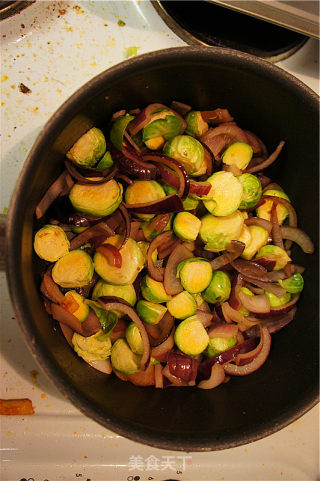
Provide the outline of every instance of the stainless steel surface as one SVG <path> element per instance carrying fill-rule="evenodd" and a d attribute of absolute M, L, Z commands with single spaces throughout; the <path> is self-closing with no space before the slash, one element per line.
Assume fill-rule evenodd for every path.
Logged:
<path fill-rule="evenodd" d="M 279 1 L 275 0 L 251 0 L 247 1 L 243 0 L 207 0 L 207 1 L 239 11 L 287 28 L 311 37 L 320 38 L 319 21 L 319 1 L 297 0 L 289 1 L 283 0 Z"/>

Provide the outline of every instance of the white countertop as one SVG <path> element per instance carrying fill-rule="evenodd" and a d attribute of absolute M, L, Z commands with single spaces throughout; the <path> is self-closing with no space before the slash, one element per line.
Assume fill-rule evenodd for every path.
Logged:
<path fill-rule="evenodd" d="M 1 429 L 2 479 L 8 481 L 71 481 L 78 478 L 89 481 L 134 480 L 152 480 L 159 481 L 164 479 L 226 481 L 279 481 L 313 481 L 318 477 L 319 447 L 319 411 L 318 406 L 283 430 L 262 440 L 243 446 L 218 452 L 186 454 L 159 450 L 132 442 L 112 433 L 81 414 L 60 394 L 43 373 L 28 351 L 14 317 L 6 285 L 5 276 L 1 273 L 1 398 L 30 398 L 35 406 L 35 416 L 1 416 Z M 137 47 L 138 54 L 162 48 L 185 45 L 159 18 L 149 1 L 99 1 L 59 2 L 39 0 L 20 14 L 1 22 L 2 63 L 1 70 L 2 153 L 1 164 L 1 212 L 6 212 L 14 185 L 22 165 L 41 128 L 59 106 L 79 87 L 95 75 L 126 58 L 132 47 Z M 292 57 L 277 64 L 310 86 L 314 91 L 319 91 L 318 41 L 312 39 Z M 27 94 L 21 92 L 18 86 L 22 83 L 32 91 Z"/>

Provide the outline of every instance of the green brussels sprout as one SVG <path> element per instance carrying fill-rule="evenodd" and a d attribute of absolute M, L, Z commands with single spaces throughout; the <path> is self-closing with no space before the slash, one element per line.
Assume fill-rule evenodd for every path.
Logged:
<path fill-rule="evenodd" d="M 176 235 L 181 239 L 185 241 L 191 241 L 196 240 L 200 229 L 201 223 L 200 219 L 199 219 L 194 215 L 188 212 L 179 212 L 175 217 L 173 223 L 173 229 Z"/>
<path fill-rule="evenodd" d="M 138 314 L 141 319 L 148 324 L 157 324 L 162 318 L 167 311 L 167 308 L 163 305 L 144 300 L 140 300 L 137 302 L 136 309 Z"/>
<path fill-rule="evenodd" d="M 209 285 L 202 294 L 205 301 L 214 304 L 220 302 L 225 302 L 229 298 L 231 290 L 231 284 L 229 276 L 225 272 L 220 270 L 215 270 L 212 275 L 212 278 Z"/>
<path fill-rule="evenodd" d="M 182 292 L 174 296 L 167 304 L 167 308 L 169 312 L 174 318 L 179 319 L 184 319 L 191 316 L 195 314 L 197 308 L 197 304 L 195 299 L 190 293 L 186 291 L 182 291 Z"/>
<path fill-rule="evenodd" d="M 99 129 L 94 127 L 80 137 L 66 154 L 67 158 L 76 164 L 85 167 L 93 167 L 97 162 L 104 154 L 106 150 L 106 141 L 103 132 Z"/>
<path fill-rule="evenodd" d="M 139 329 L 135 323 L 131 321 L 127 328 L 125 334 L 126 339 L 131 349 L 135 354 L 142 355 L 144 351 L 144 348 L 141 335 Z"/>
<path fill-rule="evenodd" d="M 180 350 L 184 353 L 191 356 L 196 356 L 202 353 L 206 348 L 209 342 L 209 337 L 206 330 L 203 325 L 198 318 L 197 315 L 194 315 L 182 321 L 177 327 L 175 331 L 174 338 L 175 343 Z"/>
<path fill-rule="evenodd" d="M 138 372 L 140 369 L 140 363 L 141 357 L 133 352 L 125 339 L 120 338 L 115 341 L 112 347 L 111 354 L 111 363 L 114 369 L 124 374 L 132 374 Z"/>
<path fill-rule="evenodd" d="M 102 170 L 106 169 L 110 167 L 114 164 L 113 160 L 109 151 L 107 151 L 103 156 L 98 163 L 96 167 L 97 170 Z"/>
<path fill-rule="evenodd" d="M 205 290 L 208 286 L 211 280 L 212 276 L 212 270 L 210 262 L 206 259 L 198 257 L 194 257 L 185 260 L 179 263 L 177 269 L 177 277 L 180 277 L 181 283 L 184 289 L 191 294 L 199 293 Z"/>
<path fill-rule="evenodd" d="M 91 258 L 84 250 L 76 249 L 66 254 L 56 262 L 52 270 L 52 278 L 58 285 L 65 288 L 82 287 L 88 285 L 93 277 L 94 269 L 93 263 Z"/>
<path fill-rule="evenodd" d="M 161 215 L 155 217 L 152 221 L 153 222 L 147 221 L 143 222 L 141 226 L 144 235 L 147 240 L 150 241 L 154 239 L 160 233 L 152 226 L 154 226 L 153 221 L 156 222 L 157 220 Z M 173 215 L 171 214 L 168 222 L 164 229 L 161 231 L 164 232 L 170 230 L 172 227 L 172 221 Z"/>
<path fill-rule="evenodd" d="M 209 339 L 209 343 L 204 353 L 208 358 L 210 358 L 214 356 L 231 348 L 237 344 L 237 340 L 236 336 L 232 336 L 231 338 L 220 338 L 218 337 Z"/>
<path fill-rule="evenodd" d="M 269 237 L 268 231 L 260 226 L 251 225 L 247 227 L 250 235 L 250 239 L 246 242 L 244 242 L 246 245 L 241 257 L 247 260 L 251 260 L 256 253 L 257 253 L 260 248 L 267 244 Z M 246 240 L 240 238 L 237 240 Z"/>
<path fill-rule="evenodd" d="M 188 135 L 198 138 L 200 137 L 207 132 L 209 127 L 208 123 L 203 120 L 202 116 L 200 111 L 189 111 L 185 117 L 185 122 L 186 120 L 187 126 L 185 132 Z"/>
<path fill-rule="evenodd" d="M 212 188 L 208 195 L 210 199 L 202 201 L 208 211 L 215 216 L 226 216 L 232 214 L 239 208 L 243 193 L 243 188 L 241 182 L 230 172 L 220 171 L 215 173 L 206 180 L 211 184 Z"/>
<path fill-rule="evenodd" d="M 110 356 L 111 352 L 111 342 L 109 337 L 104 334 L 102 330 L 101 330 L 91 336 L 85 337 L 75 332 L 72 338 L 72 343 L 74 347 L 75 352 L 87 362 L 103 360 Z"/>
<path fill-rule="evenodd" d="M 138 274 L 144 268 L 144 259 L 141 251 L 136 242 L 131 238 L 129 238 L 123 247 L 119 250 L 122 257 L 122 264 L 120 268 L 110 265 L 108 261 L 103 254 L 96 252 L 94 256 L 94 267 L 99 276 L 106 282 L 111 284 L 125 286 L 134 282 Z M 106 239 L 105 243 L 113 245 L 119 249 L 124 236 L 116 235 Z"/>
<path fill-rule="evenodd" d="M 258 202 L 262 194 L 262 187 L 260 181 L 257 176 L 249 173 L 244 173 L 237 178 L 243 187 L 243 192 L 239 209 L 246 209 L 254 207 Z"/>
<path fill-rule="evenodd" d="M 128 186 L 125 192 L 125 202 L 128 204 L 145 203 L 159 200 L 167 196 L 166 195 L 161 185 L 156 181 L 140 180 L 136 180 Z M 155 216 L 152 214 L 137 214 L 137 217 L 144 219 L 150 219 Z"/>
<path fill-rule="evenodd" d="M 113 123 L 110 132 L 110 139 L 112 143 L 117 150 L 122 151 L 123 143 L 124 133 L 128 125 L 134 118 L 134 116 L 127 114 L 125 115 L 117 118 Z"/>
<path fill-rule="evenodd" d="M 304 286 L 304 281 L 302 276 L 300 273 L 296 273 L 286 279 L 277 281 L 279 282 L 277 283 L 282 287 L 288 292 L 292 294 L 294 294 L 298 293 L 302 291 Z"/>
<path fill-rule="evenodd" d="M 277 246 L 270 244 L 264 246 L 260 248 L 255 257 L 257 259 L 262 258 L 270 260 L 275 261 L 276 263 L 273 270 L 279 270 L 284 268 L 287 263 L 291 261 L 291 259 L 288 255 L 285 250 Z"/>
<path fill-rule="evenodd" d="M 248 165 L 252 157 L 253 153 L 252 147 L 248 144 L 244 142 L 235 142 L 229 146 L 223 154 L 221 158 L 224 164 L 229 165 L 233 165 L 237 166 L 241 170 L 245 169 Z"/>
<path fill-rule="evenodd" d="M 284 296 L 278 297 L 274 294 L 267 291 L 264 291 L 268 298 L 270 303 L 270 308 L 279 307 L 286 304 L 290 301 L 291 297 L 291 293 L 287 292 L 283 295 Z"/>
<path fill-rule="evenodd" d="M 239 311 L 242 315 L 246 317 L 250 315 L 250 311 L 248 311 L 245 307 L 241 306 L 239 309 Z M 245 287 L 241 287 L 241 292 L 242 292 L 249 296 L 254 296 L 253 292 L 249 289 Z"/>
<path fill-rule="evenodd" d="M 142 132 L 142 139 L 143 141 L 149 149 L 154 150 L 159 149 L 164 144 L 166 140 L 169 140 L 181 133 L 182 124 L 181 120 L 170 110 L 163 109 L 152 114 L 150 121 L 144 128 Z"/>
<path fill-rule="evenodd" d="M 89 299 L 86 299 L 85 302 L 95 313 L 101 325 L 103 332 L 104 336 L 109 336 L 116 325 L 118 321 L 118 317 L 116 311 L 108 311 L 102 307 L 99 303 Z"/>
<path fill-rule="evenodd" d="M 186 135 L 178 135 L 172 139 L 165 144 L 164 149 L 164 153 L 169 156 L 179 161 L 185 168 L 187 173 L 191 175 L 199 170 L 204 162 L 204 151 L 203 147 L 200 142 L 196 139 L 190 136 Z"/>
<path fill-rule="evenodd" d="M 118 207 L 122 200 L 123 188 L 121 184 L 112 179 L 107 182 L 95 185 L 93 184 L 87 184 L 75 183 L 69 194 L 69 198 L 74 208 L 78 211 L 89 215 L 101 217 L 112 214 Z"/>
<path fill-rule="evenodd" d="M 61 257 L 69 252 L 70 243 L 64 231 L 61 227 L 53 225 L 46 225 L 36 232 L 34 239 L 34 249 L 38 256 L 43 259 L 49 262 L 55 262 Z"/>
<path fill-rule="evenodd" d="M 184 210 L 188 211 L 193 210 L 197 208 L 199 204 L 199 199 L 193 196 L 188 195 L 183 201 L 183 204 Z M 174 194 L 172 193 L 177 193 L 177 189 L 174 188 L 165 183 L 162 183 L 163 188 L 166 194 L 169 195 Z"/>
<path fill-rule="evenodd" d="M 134 306 L 136 302 L 136 293 L 133 284 L 122 285 L 118 285 L 110 284 L 100 279 L 95 285 L 92 294 L 92 299 L 96 300 L 100 297 L 106 296 L 117 297 L 126 301 L 132 306 Z M 123 317 L 123 313 L 119 311 L 114 311 L 119 318 Z"/>
<path fill-rule="evenodd" d="M 168 302 L 172 297 L 165 292 L 164 286 L 162 282 L 156 281 L 147 274 L 143 279 L 141 283 L 141 292 L 144 299 L 153 303 L 159 303 Z"/>
<path fill-rule="evenodd" d="M 240 211 L 237 211 L 230 215 L 222 217 L 216 217 L 211 214 L 206 214 L 201 220 L 201 225 L 199 233 L 202 240 L 205 244 L 205 249 L 209 251 L 218 252 L 226 249 L 232 240 L 237 240 L 239 237 L 244 223 L 244 219 Z"/>
<path fill-rule="evenodd" d="M 89 306 L 85 302 L 85 298 L 72 289 L 65 294 L 65 299 L 62 304 L 62 307 L 73 314 L 74 316 L 82 322 L 88 317 L 89 313 Z M 78 306 L 75 311 L 74 306 Z"/>
<path fill-rule="evenodd" d="M 273 203 L 272 200 L 267 199 L 264 203 L 257 208 L 256 211 L 258 217 L 263 218 L 270 221 L 271 217 L 271 211 Z M 276 207 L 277 216 L 280 226 L 288 216 L 288 211 L 285 206 L 280 203 Z M 264 195 L 279 197 L 284 199 L 290 202 L 289 197 L 283 192 L 279 190 L 275 189 L 265 190 Z"/>

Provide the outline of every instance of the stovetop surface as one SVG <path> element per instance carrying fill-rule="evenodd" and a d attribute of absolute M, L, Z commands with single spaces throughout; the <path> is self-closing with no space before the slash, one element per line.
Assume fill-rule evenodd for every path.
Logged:
<path fill-rule="evenodd" d="M 319 411 L 317 406 L 300 419 L 278 433 L 251 444 L 218 452 L 202 453 L 169 452 L 141 445 L 125 439 L 107 430 L 84 416 L 61 395 L 44 374 L 27 349 L 13 313 L 4 275 L 1 273 L 1 398 L 30 398 L 35 406 L 35 415 L 27 417 L 11 416 L 1 417 L 1 479 L 8 481 L 69 481 L 80 479 L 94 481 L 182 480 L 239 481 L 251 480 L 266 481 L 314 481 L 318 474 L 318 439 Z M 53 2 L 39 0 L 19 14 L 1 22 L 2 60 L 1 81 L 2 85 L 1 104 L 2 109 L 1 212 L 6 212 L 14 185 L 27 154 L 44 124 L 59 106 L 79 87 L 95 75 L 135 53 L 139 54 L 162 48 L 185 45 L 162 21 L 148 1 Z M 319 86 L 318 59 L 318 41 L 313 39 L 289 59 L 278 64 L 318 92 Z"/>

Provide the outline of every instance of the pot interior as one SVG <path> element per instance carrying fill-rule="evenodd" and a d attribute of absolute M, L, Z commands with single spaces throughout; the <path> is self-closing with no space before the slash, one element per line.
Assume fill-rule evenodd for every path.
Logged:
<path fill-rule="evenodd" d="M 40 225 L 34 221 L 35 206 L 62 168 L 63 155 L 70 146 L 71 136 L 79 137 L 87 125 L 94 125 L 106 131 L 112 113 L 123 108 L 128 110 L 155 102 L 170 104 L 172 100 L 178 100 L 198 109 L 228 108 L 239 126 L 258 134 L 272 153 L 281 139 L 287 141 L 279 160 L 265 173 L 283 187 L 296 209 L 300 226 L 317 242 L 318 235 L 318 103 L 316 95 L 290 76 L 273 66 L 247 55 L 222 49 L 188 47 L 149 54 L 130 60 L 111 69 L 92 80 L 65 103 L 44 128 L 27 160 L 13 197 L 8 225 L 8 276 L 13 303 L 22 329 L 29 345 L 42 366 L 59 389 L 82 411 L 106 427 L 136 441 L 167 449 L 186 450 L 208 450 L 223 449 L 256 440 L 280 429 L 304 413 L 316 403 L 318 392 L 318 264 L 316 255 L 308 256 L 295 246 L 293 250 L 293 260 L 305 267 L 305 286 L 294 322 L 273 337 L 271 354 L 261 369 L 247 377 L 236 378 L 214 390 L 205 391 L 195 388 L 168 388 L 163 390 L 140 388 L 111 376 L 104 375 L 89 367 L 70 349 L 58 327 L 45 312 L 39 293 L 39 270 L 41 266 L 32 249 L 33 233 Z"/>

